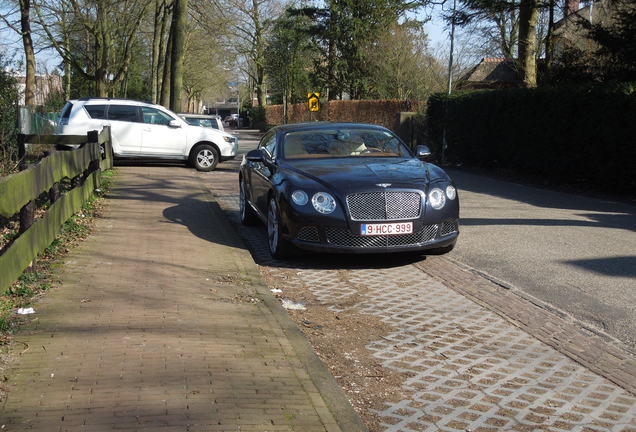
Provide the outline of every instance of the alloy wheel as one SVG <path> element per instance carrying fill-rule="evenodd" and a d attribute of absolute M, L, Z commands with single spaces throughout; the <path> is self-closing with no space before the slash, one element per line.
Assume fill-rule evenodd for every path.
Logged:
<path fill-rule="evenodd" d="M 207 149 L 201 149 L 197 154 L 196 158 L 199 165 L 204 168 L 208 168 L 208 167 L 212 166 L 215 160 L 215 156 L 213 152 L 211 150 Z"/>

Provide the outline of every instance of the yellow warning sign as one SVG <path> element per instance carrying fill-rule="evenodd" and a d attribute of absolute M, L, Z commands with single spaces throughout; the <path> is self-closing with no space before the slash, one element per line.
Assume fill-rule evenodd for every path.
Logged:
<path fill-rule="evenodd" d="M 319 96 L 320 98 L 320 93 L 317 92 L 307 93 L 308 101 L 308 106 L 310 111 L 315 112 L 319 111 L 320 107 Z"/>

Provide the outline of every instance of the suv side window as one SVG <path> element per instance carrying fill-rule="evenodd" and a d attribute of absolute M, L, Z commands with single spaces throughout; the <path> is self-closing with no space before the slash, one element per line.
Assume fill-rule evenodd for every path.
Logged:
<path fill-rule="evenodd" d="M 60 124 L 63 125 L 68 125 L 69 120 L 73 105 L 72 103 L 67 101 L 65 105 L 62 109 L 60 117 Z"/>
<path fill-rule="evenodd" d="M 87 112 L 92 119 L 106 119 L 106 105 L 85 105 L 84 107 Z"/>
<path fill-rule="evenodd" d="M 108 106 L 108 119 L 118 121 L 139 122 L 139 110 L 137 106 L 129 105 L 113 105 Z"/>
<path fill-rule="evenodd" d="M 276 135 L 274 132 L 272 135 L 264 137 L 259 146 L 259 148 L 265 149 L 271 158 L 275 158 L 276 144 Z"/>
<path fill-rule="evenodd" d="M 162 125 L 168 125 L 170 121 L 174 120 L 172 117 L 162 111 L 155 108 L 149 107 L 141 107 L 143 118 L 143 123 Z"/>

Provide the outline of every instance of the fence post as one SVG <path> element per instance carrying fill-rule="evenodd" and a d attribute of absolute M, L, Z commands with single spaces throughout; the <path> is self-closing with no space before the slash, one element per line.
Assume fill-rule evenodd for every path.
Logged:
<path fill-rule="evenodd" d="M 91 161 L 88 166 L 84 172 L 80 177 L 79 183 L 83 184 L 88 177 L 94 172 L 100 170 L 101 151 L 101 147 L 99 144 L 99 132 L 95 130 L 87 132 L 87 144 L 97 144 L 99 148 L 98 158 Z"/>
<path fill-rule="evenodd" d="M 35 207 L 35 200 L 30 200 L 26 205 L 21 208 L 20 213 L 20 222 L 19 233 L 21 234 L 25 232 L 33 223 L 34 219 Z"/>
<path fill-rule="evenodd" d="M 51 204 L 52 204 L 57 201 L 60 197 L 60 186 L 59 182 L 55 182 L 51 187 L 49 191 L 49 200 Z"/>
<path fill-rule="evenodd" d="M 20 171 L 26 169 L 26 135 L 21 133 L 18 136 L 17 144 L 18 146 L 18 166 Z"/>

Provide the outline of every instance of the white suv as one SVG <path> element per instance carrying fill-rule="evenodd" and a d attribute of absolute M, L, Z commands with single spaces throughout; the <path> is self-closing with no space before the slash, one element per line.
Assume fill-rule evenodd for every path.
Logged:
<path fill-rule="evenodd" d="M 132 100 L 89 98 L 68 101 L 62 110 L 56 134 L 67 135 L 82 135 L 91 130 L 101 130 L 103 126 L 111 126 L 112 143 L 114 155 L 118 158 L 139 158 L 182 160 L 189 161 L 198 171 L 212 171 L 219 162 L 235 158 L 238 148 L 238 141 L 236 137 L 222 131 L 190 125 L 175 113 L 161 106 Z"/>

